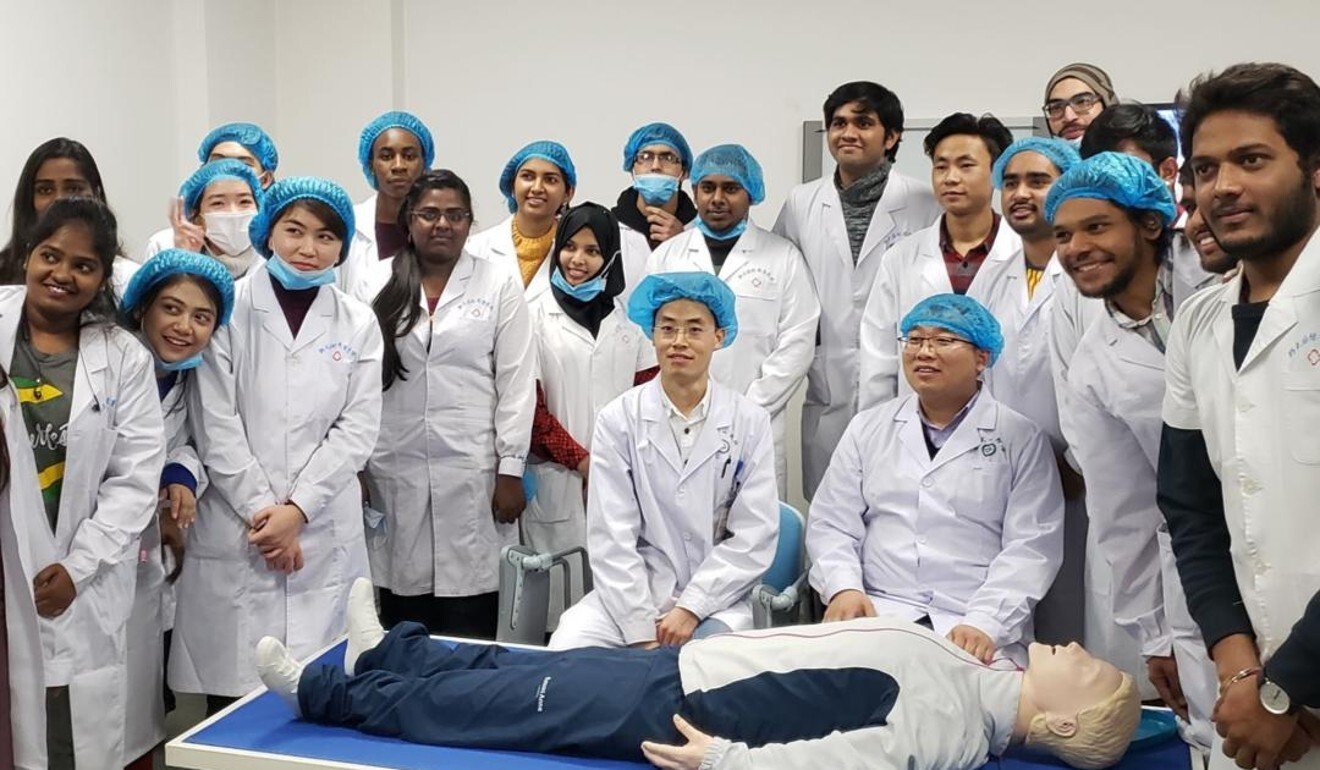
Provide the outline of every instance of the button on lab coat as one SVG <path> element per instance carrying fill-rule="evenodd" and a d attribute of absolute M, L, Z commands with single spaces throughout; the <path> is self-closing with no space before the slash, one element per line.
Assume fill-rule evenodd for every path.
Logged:
<path fill-rule="evenodd" d="M 1320 249 L 1320 240 L 1312 238 L 1272 299 L 1240 368 L 1235 366 L 1233 351 L 1234 327 L 1231 310 L 1242 294 L 1242 274 L 1222 285 L 1199 292 L 1184 304 L 1175 320 L 1166 352 L 1166 390 L 1162 410 L 1164 422 L 1174 428 L 1203 431 L 1211 464 L 1222 483 L 1225 519 L 1231 538 L 1230 550 L 1240 591 L 1264 661 L 1283 643 L 1320 587 L 1320 538 L 1316 529 L 1315 501 L 1320 498 L 1320 432 L 1313 428 L 1320 415 Z M 1320 755 L 1313 751 L 1298 764 L 1298 768 L 1320 768 Z"/>
<path fill-rule="evenodd" d="M 790 193 L 772 230 L 790 240 L 801 250 L 821 307 L 815 353 L 809 372 L 802 419 L 804 491 L 811 498 L 848 423 L 857 411 L 857 397 L 860 320 L 884 251 L 908 235 L 929 226 L 942 212 L 928 186 L 894 170 L 875 209 L 857 261 L 853 260 L 839 196 L 832 175 L 797 186 Z"/>
<path fill-rule="evenodd" d="M 1054 455 L 1042 431 L 983 391 L 939 452 L 931 459 L 925 442 L 916 396 L 901 397 L 860 413 L 849 426 L 811 505 L 806 542 L 812 564 L 810 582 L 826 602 L 845 589 L 861 590 L 871 597 L 878 613 L 913 619 L 928 615 L 936 631 L 942 635 L 958 624 L 969 624 L 985 632 L 999 649 L 1032 640 L 1032 609 L 1049 588 L 1062 561 L 1063 502 Z"/>
<path fill-rule="evenodd" d="M 529 319 L 520 284 L 506 269 L 465 252 L 456 264 L 432 315 L 428 315 L 425 295 L 419 290 L 420 320 L 395 343 L 408 374 L 385 391 L 381 433 L 367 468 L 371 507 L 384 514 L 384 532 L 378 526 L 369 534 L 375 584 L 402 595 L 470 596 L 498 589 L 498 562 L 502 546 L 517 543 L 517 525 L 496 523 L 490 509 L 497 474 L 522 477 L 535 405 L 535 363 Z"/>
<path fill-rule="evenodd" d="M 689 610 L 701 620 L 711 617 L 737 630 L 751 627 L 750 592 L 772 562 L 777 542 L 778 514 L 769 416 L 764 409 L 713 379 L 709 384 L 709 411 L 686 464 L 681 460 L 670 423 L 670 414 L 658 378 L 631 390 L 608 405 L 598 417 L 592 445 L 592 469 L 588 506 L 588 540 L 596 589 L 570 612 L 596 611 L 605 615 L 618 630 L 622 645 L 655 639 L 657 619 L 676 605 Z"/>
<path fill-rule="evenodd" d="M 135 757 L 124 757 L 126 670 L 126 623 L 132 610 L 138 540 L 150 520 L 156 503 L 156 490 L 165 456 L 162 415 L 150 355 L 134 337 L 120 328 L 89 323 L 81 331 L 68 431 L 67 452 L 57 527 L 52 533 L 40 504 L 22 509 L 13 520 L 19 546 L 27 551 L 19 557 L 30 588 L 35 573 L 58 561 L 68 570 L 78 594 L 63 615 L 39 620 L 43 660 L 24 660 L 22 669 L 11 666 L 10 675 L 23 678 L 25 669 L 43 666 L 45 687 L 69 686 L 75 759 L 79 767 L 119 767 Z M 21 287 L 0 288 L 0 354 L 6 363 L 12 361 L 25 292 Z M 36 496 L 25 501 L 40 501 L 30 443 L 9 441 L 12 484 L 31 483 Z M 22 431 L 23 418 L 15 403 L 9 416 Z"/>
<path fill-rule="evenodd" d="M 750 223 L 731 251 L 718 274 L 737 295 L 735 308 L 740 328 L 731 346 L 715 352 L 711 365 L 710 376 L 740 392 L 771 413 L 775 447 L 775 464 L 780 498 L 787 498 L 787 448 L 785 444 L 786 407 L 810 367 L 820 308 L 801 254 L 790 241 Z M 715 273 L 706 240 L 700 231 L 692 228 L 658 247 L 648 262 L 646 273 L 697 271 Z"/>
<path fill-rule="evenodd" d="M 188 407 L 196 445 L 211 485 L 200 498 L 196 523 L 189 531 L 188 552 L 177 587 L 178 604 L 169 669 L 169 683 L 174 690 L 238 697 L 258 686 L 253 653 L 256 642 L 265 634 L 284 639 L 296 657 L 309 656 L 344 632 L 344 604 L 352 581 L 368 574 L 360 490 L 356 478 L 374 446 L 380 421 L 382 337 L 371 309 L 332 286 L 321 287 L 294 339 L 274 292 L 270 275 L 263 265 L 238 282 L 231 324 L 216 330 L 189 396 Z M 246 541 L 250 520 L 263 508 L 291 500 L 308 519 L 299 536 L 305 567 L 287 576 L 269 569 L 258 551 Z"/>

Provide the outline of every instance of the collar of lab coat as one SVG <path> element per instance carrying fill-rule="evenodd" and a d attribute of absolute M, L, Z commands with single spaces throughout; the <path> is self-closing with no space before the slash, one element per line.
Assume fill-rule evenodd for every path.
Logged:
<path fill-rule="evenodd" d="M 894 414 L 894 422 L 903 423 L 899 430 L 902 443 L 917 461 L 924 474 L 932 472 L 947 463 L 970 451 L 976 450 L 997 427 L 998 404 L 983 385 L 978 395 L 975 403 L 951 436 L 932 459 L 926 445 L 919 411 L 919 400 L 916 394 L 910 394 Z"/>
<path fill-rule="evenodd" d="M 857 266 L 869 258 L 878 258 L 884 250 L 878 248 L 896 226 L 894 214 L 906 208 L 910 183 L 906 176 L 891 169 L 888 181 L 873 214 L 856 261 Z M 822 218 L 826 225 L 829 237 L 835 246 L 835 250 L 851 270 L 854 265 L 841 202 L 832 171 L 827 178 L 821 179 L 822 189 L 820 204 L 825 211 Z"/>
<path fill-rule="evenodd" d="M 99 373 L 108 366 L 106 330 L 97 324 L 87 324 L 80 329 L 79 347 L 70 415 L 70 425 L 90 406 L 94 405 L 99 409 L 105 398 L 105 386 Z M 0 352 L 6 365 L 12 361 L 26 292 L 25 288 L 19 287 L 0 303 Z"/>
<path fill-rule="evenodd" d="M 1320 290 L 1320 240 L 1314 233 L 1294 265 L 1271 300 L 1253 341 L 1238 371 L 1244 372 L 1256 362 L 1272 344 L 1297 324 L 1296 302 L 1297 298 Z M 1231 308 L 1241 295 L 1243 276 L 1241 270 L 1219 289 L 1218 302 L 1224 305 L 1214 326 L 1214 333 L 1229 370 L 1233 370 L 1233 327 Z"/>
<path fill-rule="evenodd" d="M 466 289 L 475 269 L 475 258 L 468 251 L 464 250 L 456 263 L 436 305 L 435 314 L 439 314 L 446 307 L 464 295 Z M 430 315 L 425 289 L 419 285 L 418 300 L 424 319 Z M 427 324 L 418 323 L 415 328 L 425 329 Z"/>
<path fill-rule="evenodd" d="M 992 246 L 968 291 L 969 296 L 979 297 L 983 295 L 982 287 L 994 271 L 985 269 L 993 263 L 1003 263 L 1014 259 L 1018 261 L 1017 270 L 1008 274 L 1012 277 L 1021 279 L 1022 283 L 1015 288 L 1025 300 L 1025 269 L 1022 259 L 1021 238 L 1001 220 L 1000 226 Z M 940 243 L 940 234 L 945 214 L 936 223 L 919 234 L 917 263 L 914 267 L 920 270 L 925 284 L 932 293 L 950 293 L 952 288 Z"/>
<path fill-rule="evenodd" d="M 511 215 L 493 228 L 484 239 L 488 252 L 487 257 L 493 261 L 510 269 L 519 279 L 520 286 L 522 282 L 521 272 L 513 239 L 513 216 Z M 524 290 L 524 299 L 529 303 L 550 290 L 550 270 L 551 260 L 555 258 L 554 247 L 552 244 L 551 252 L 542 263 Z"/>
<path fill-rule="evenodd" d="M 761 245 L 764 240 L 763 231 L 749 217 L 746 229 L 729 253 L 718 275 L 726 280 L 747 264 L 752 255 Z M 706 272 L 715 273 L 713 261 L 704 234 L 695 228 L 677 236 L 686 239 L 684 250 L 688 259 Z"/>
<path fill-rule="evenodd" d="M 1136 331 L 1120 327 L 1117 319 L 1109 312 L 1101 313 L 1094 325 L 1100 341 L 1122 360 L 1131 364 L 1157 370 L 1162 372 L 1164 368 L 1164 355 L 1148 340 Z"/>
<path fill-rule="evenodd" d="M 374 252 L 376 245 L 375 218 L 377 199 L 377 194 L 373 194 L 354 206 L 355 228 L 354 237 L 362 239 Z"/>
<path fill-rule="evenodd" d="M 295 340 L 272 286 L 273 279 L 268 272 L 267 265 L 263 263 L 260 270 L 250 276 L 253 309 L 261 315 L 261 322 L 266 331 L 290 352 L 301 350 L 326 333 L 337 304 L 334 287 L 330 285 L 320 287 L 317 295 L 303 320 L 298 336 Z"/>
<path fill-rule="evenodd" d="M 721 386 L 712 379 L 708 380 L 709 407 L 706 419 L 685 465 L 682 461 L 669 423 L 670 409 L 662 389 L 660 376 L 642 385 L 640 417 L 644 423 L 645 441 L 654 446 L 683 482 L 710 460 L 723 447 L 722 435 L 729 433 L 733 418 L 732 392 Z"/>

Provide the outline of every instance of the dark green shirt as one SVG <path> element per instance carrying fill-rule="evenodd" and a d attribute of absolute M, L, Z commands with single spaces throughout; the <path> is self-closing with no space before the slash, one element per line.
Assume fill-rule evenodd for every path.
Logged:
<path fill-rule="evenodd" d="M 70 416 L 78 352 L 76 348 L 59 354 L 47 355 L 32 347 L 30 341 L 20 336 L 16 343 L 10 375 L 16 389 L 33 450 L 39 482 L 49 522 L 53 532 L 56 527 L 66 459 L 68 423 Z"/>

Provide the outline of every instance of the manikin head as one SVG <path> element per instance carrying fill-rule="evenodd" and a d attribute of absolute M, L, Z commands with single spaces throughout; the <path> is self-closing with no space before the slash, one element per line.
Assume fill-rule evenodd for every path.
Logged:
<path fill-rule="evenodd" d="M 982 374 L 994 363 L 1002 349 L 1003 341 L 999 323 L 989 311 L 977 301 L 964 295 L 938 294 L 918 303 L 903 319 L 900 325 L 902 358 L 905 377 L 924 407 L 966 404 L 977 391 Z"/>
<path fill-rule="evenodd" d="M 628 302 L 628 316 L 653 340 L 662 380 L 688 384 L 707 378 L 712 355 L 718 350 L 731 344 L 737 334 L 738 325 L 735 313 L 735 295 L 721 279 L 707 272 L 675 272 L 649 275 L 638 284 Z"/>
<path fill-rule="evenodd" d="M 1090 655 L 1077 643 L 1064 646 L 1031 644 L 1028 651 L 1028 666 L 1023 677 L 1020 719 L 1028 717 L 1021 738 L 1027 746 L 1051 753 L 1074 767 L 1086 769 L 1107 767 L 1117 762 L 1125 753 L 1139 723 L 1141 714 L 1140 695 L 1131 676 L 1120 671 L 1111 664 Z"/>

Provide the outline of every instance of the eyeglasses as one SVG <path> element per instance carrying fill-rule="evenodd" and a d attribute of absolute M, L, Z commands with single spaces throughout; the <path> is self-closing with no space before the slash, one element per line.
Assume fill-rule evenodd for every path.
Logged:
<path fill-rule="evenodd" d="M 637 154 L 635 159 L 634 166 L 640 164 L 645 165 L 649 165 L 659 161 L 660 165 L 664 167 L 673 167 L 681 165 L 681 158 L 673 152 L 663 151 L 658 153 L 650 151 L 642 151 Z"/>
<path fill-rule="evenodd" d="M 1067 99 L 1058 99 L 1047 101 L 1043 107 L 1044 112 L 1050 119 L 1058 119 L 1063 117 L 1066 109 L 1071 106 L 1076 114 L 1081 115 L 1089 114 L 1101 100 L 1099 96 L 1092 92 L 1081 92 Z"/>
<path fill-rule="evenodd" d="M 902 343 L 906 352 L 917 353 L 928 344 L 933 352 L 941 353 L 950 349 L 959 344 L 972 344 L 967 340 L 947 335 L 926 336 L 909 335 L 898 339 Z"/>
<path fill-rule="evenodd" d="M 697 325 L 684 327 L 668 324 L 664 324 L 653 327 L 653 336 L 667 341 L 676 340 L 680 335 L 689 340 L 699 340 L 714 332 L 711 328 Z"/>
<path fill-rule="evenodd" d="M 429 207 L 413 211 L 412 216 L 428 225 L 435 225 L 441 218 L 453 225 L 458 225 L 468 220 L 472 215 L 471 211 L 461 208 L 441 209 Z"/>

